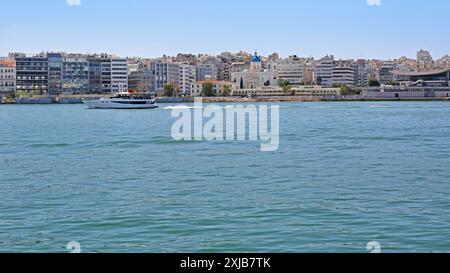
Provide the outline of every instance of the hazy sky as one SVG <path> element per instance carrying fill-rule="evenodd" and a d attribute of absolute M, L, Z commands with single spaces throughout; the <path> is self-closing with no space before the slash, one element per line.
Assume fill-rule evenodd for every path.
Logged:
<path fill-rule="evenodd" d="M 90 52 L 104 52 L 127 56 L 157 57 L 163 54 L 173 55 L 179 52 L 217 54 L 223 51 L 257 51 L 264 56 L 276 51 L 283 56 L 293 54 L 316 57 L 328 54 L 343 58 L 394 58 L 402 56 L 414 57 L 417 50 L 422 48 L 430 50 L 435 58 L 450 52 L 449 17 L 450 1 L 445 0 L 234 0 L 10 0 L 0 0 L 2 15 L 0 27 L 0 56 L 13 51 L 32 53 L 44 51 Z"/>

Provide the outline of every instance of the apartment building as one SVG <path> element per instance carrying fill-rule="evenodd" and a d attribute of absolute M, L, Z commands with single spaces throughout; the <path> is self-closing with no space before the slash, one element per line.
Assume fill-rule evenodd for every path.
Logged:
<path fill-rule="evenodd" d="M 304 61 L 300 58 L 294 55 L 282 60 L 278 60 L 276 68 L 277 74 L 279 79 L 287 81 L 292 85 L 301 85 L 304 81 L 304 69 L 305 65 Z"/>
<path fill-rule="evenodd" d="M 378 78 L 381 84 L 387 84 L 394 81 L 395 78 L 394 77 L 393 71 L 396 70 L 397 66 L 397 64 L 396 63 L 392 61 L 387 61 L 389 62 L 384 62 L 381 66 L 378 71 Z"/>
<path fill-rule="evenodd" d="M 190 95 L 191 93 L 192 83 L 196 81 L 196 71 L 195 66 L 194 66 L 189 63 L 185 62 L 186 63 L 180 63 L 180 67 L 179 82 L 180 92 L 184 95 Z"/>
<path fill-rule="evenodd" d="M 4 59 L 6 60 L 0 60 L 0 95 L 4 95 L 13 93 L 15 92 L 16 80 L 16 66 L 14 60 L 8 59 Z"/>
<path fill-rule="evenodd" d="M 24 92 L 35 95 L 43 95 L 48 94 L 48 59 L 46 54 L 41 54 L 34 56 L 27 56 L 24 54 L 19 54 L 15 56 L 16 68 L 16 92 Z"/>
<path fill-rule="evenodd" d="M 176 86 L 180 86 L 180 63 L 174 62 L 168 62 L 160 60 L 154 64 L 155 85 L 155 92 L 163 92 L 165 84 L 171 83 Z"/>
<path fill-rule="evenodd" d="M 339 63 L 334 66 L 332 72 L 332 85 L 335 86 L 343 86 L 341 85 L 354 86 L 357 82 L 357 70 L 356 66 L 351 63 Z"/>
<path fill-rule="evenodd" d="M 369 77 L 369 73 L 368 66 L 366 60 L 360 59 L 356 61 L 356 76 L 355 81 L 356 79 L 355 86 L 361 86 L 359 87 L 368 86 L 370 78 Z"/>
<path fill-rule="evenodd" d="M 127 58 L 121 58 L 113 57 L 112 56 L 110 66 L 111 64 L 111 89 L 112 93 L 125 92 L 129 91 L 128 90 L 128 62 Z"/>
<path fill-rule="evenodd" d="M 216 64 L 210 63 L 204 63 L 200 64 L 197 64 L 196 73 L 196 79 L 200 81 L 211 80 L 216 80 L 218 72 Z"/>
<path fill-rule="evenodd" d="M 88 59 L 85 55 L 75 54 L 66 54 L 63 59 L 62 74 L 62 92 L 70 94 L 82 94 L 89 93 L 90 86 L 89 75 L 89 63 Z"/>
<path fill-rule="evenodd" d="M 58 95 L 62 93 L 62 89 L 63 67 L 63 55 L 60 53 L 49 53 L 47 54 L 48 62 L 48 93 L 51 95 Z"/>
<path fill-rule="evenodd" d="M 334 56 L 332 55 L 328 55 L 323 58 L 317 61 L 316 64 L 315 69 L 315 73 L 316 83 L 317 83 L 322 86 L 327 87 L 331 87 L 333 84 L 333 74 L 334 60 Z"/>

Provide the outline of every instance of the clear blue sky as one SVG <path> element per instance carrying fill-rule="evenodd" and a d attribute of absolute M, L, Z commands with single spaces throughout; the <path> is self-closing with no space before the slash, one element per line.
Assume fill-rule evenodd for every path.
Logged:
<path fill-rule="evenodd" d="M 165 54 L 172 55 L 180 52 L 217 54 L 223 51 L 254 50 L 266 55 L 276 51 L 285 56 L 292 54 L 317 57 L 330 53 L 342 58 L 393 58 L 403 56 L 414 57 L 416 51 L 422 48 L 430 50 L 435 58 L 450 52 L 449 17 L 450 1 L 442 0 L 381 0 L 380 6 L 369 6 L 366 0 L 81 0 L 81 5 L 70 6 L 67 2 L 76 0 L 1 0 L 2 17 L 0 27 L 0 56 L 12 51 L 32 53 L 50 50 L 74 52 L 106 52 L 126 56 L 156 57 Z"/>

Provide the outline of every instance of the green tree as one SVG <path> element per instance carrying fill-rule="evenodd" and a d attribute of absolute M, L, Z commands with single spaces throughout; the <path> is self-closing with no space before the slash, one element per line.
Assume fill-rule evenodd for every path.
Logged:
<path fill-rule="evenodd" d="M 289 81 L 280 79 L 278 82 L 279 87 L 285 87 L 290 85 L 290 82 Z"/>
<path fill-rule="evenodd" d="M 179 85 L 177 85 L 175 89 L 175 92 L 174 97 L 178 97 L 181 93 L 181 89 Z"/>
<path fill-rule="evenodd" d="M 19 91 L 15 93 L 15 96 L 18 97 L 30 97 L 30 93 L 23 91 Z"/>
<path fill-rule="evenodd" d="M 353 93 L 351 87 L 350 87 L 347 85 L 341 85 L 340 87 L 341 91 L 341 95 L 352 95 Z"/>
<path fill-rule="evenodd" d="M 221 95 L 225 97 L 230 96 L 231 92 L 231 89 L 229 85 L 227 84 L 226 84 L 222 86 Z"/>
<path fill-rule="evenodd" d="M 169 97 L 173 97 L 175 92 L 175 89 L 173 83 L 167 83 L 164 87 L 164 96 Z"/>
<path fill-rule="evenodd" d="M 281 87 L 283 91 L 284 95 L 292 94 L 290 83 L 290 82 L 286 80 L 281 80 L 281 78 L 278 82 L 279 87 Z"/>
<path fill-rule="evenodd" d="M 202 84 L 202 87 L 203 91 L 202 95 L 206 97 L 211 97 L 215 96 L 214 91 L 214 84 L 211 82 L 206 82 Z"/>
<path fill-rule="evenodd" d="M 370 79 L 369 82 L 369 86 L 372 87 L 377 87 L 381 86 L 380 82 L 378 80 L 374 79 Z"/>
<path fill-rule="evenodd" d="M 361 89 L 354 89 L 346 85 L 341 85 L 340 87 L 341 91 L 341 95 L 347 96 L 354 95 L 361 95 L 362 91 Z"/>
<path fill-rule="evenodd" d="M 282 87 L 284 95 L 291 95 L 295 94 L 295 90 L 294 92 L 291 88 L 291 86 L 284 86 Z"/>
<path fill-rule="evenodd" d="M 391 80 L 391 81 L 388 82 L 388 85 L 397 86 L 401 85 L 399 83 L 399 82 Z"/>

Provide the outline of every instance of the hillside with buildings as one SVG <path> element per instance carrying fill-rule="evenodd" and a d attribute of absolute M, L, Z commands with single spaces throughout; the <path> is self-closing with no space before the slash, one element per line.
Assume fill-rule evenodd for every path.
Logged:
<path fill-rule="evenodd" d="M 268 97 L 275 96 L 295 96 L 321 98 L 336 98 L 348 96 L 358 96 L 362 98 L 400 98 L 449 97 L 450 89 L 450 56 L 447 55 L 435 61 L 427 50 L 419 50 L 415 60 L 404 57 L 393 60 L 370 60 L 366 59 L 350 60 L 337 59 L 331 54 L 318 59 L 293 55 L 283 59 L 276 53 L 266 57 L 244 52 L 233 53 L 225 52 L 217 56 L 207 55 L 179 54 L 175 56 L 165 56 L 158 58 L 127 58 L 104 54 L 78 54 L 59 52 L 48 52 L 32 55 L 21 53 L 12 53 L 8 56 L 0 58 L 0 96 L 4 98 L 43 96 L 51 97 L 75 95 L 103 95 L 125 91 L 153 94 L 157 96 L 183 97 L 200 96 Z"/>

